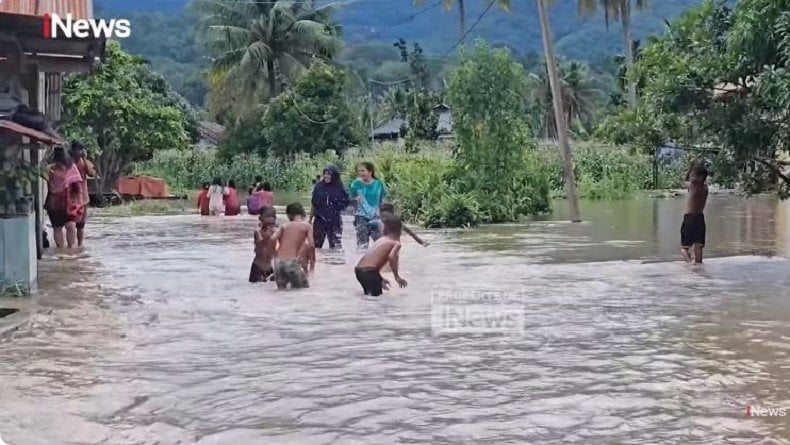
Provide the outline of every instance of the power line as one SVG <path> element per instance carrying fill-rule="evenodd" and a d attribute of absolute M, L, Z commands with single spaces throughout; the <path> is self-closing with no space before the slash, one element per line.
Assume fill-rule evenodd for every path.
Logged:
<path fill-rule="evenodd" d="M 288 94 L 291 98 L 295 108 L 300 115 L 308 121 L 314 124 L 322 125 L 326 125 L 335 122 L 338 118 L 333 118 L 326 121 L 318 121 L 311 118 L 301 110 L 296 100 L 295 93 L 294 95 L 293 90 L 289 90 Z"/>
<path fill-rule="evenodd" d="M 457 42 L 450 48 L 447 51 L 440 59 L 441 62 L 454 51 L 476 27 L 490 10 L 493 6 L 495 2 L 491 0 L 488 5 L 482 12 L 474 23 L 468 28 Z"/>

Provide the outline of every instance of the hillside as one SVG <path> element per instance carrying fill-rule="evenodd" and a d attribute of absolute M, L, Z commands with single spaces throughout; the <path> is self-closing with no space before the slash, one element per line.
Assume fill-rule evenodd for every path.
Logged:
<path fill-rule="evenodd" d="M 389 43 L 399 38 L 420 42 L 428 52 L 441 54 L 454 44 L 458 37 L 457 11 L 444 11 L 439 0 L 426 1 L 425 6 L 415 7 L 412 0 L 359 0 L 347 5 L 339 15 L 347 44 L 378 41 Z M 577 17 L 576 0 L 559 0 L 551 9 L 551 19 L 558 53 L 570 58 L 590 60 L 598 60 L 617 54 L 621 49 L 620 27 L 614 23 L 607 32 L 602 15 L 586 18 Z M 518 53 L 541 52 L 540 30 L 535 2 L 531 0 L 515 0 L 511 14 L 493 8 L 470 35 L 470 39 L 483 38 L 495 44 L 507 45 Z M 664 0 L 650 2 L 650 10 L 643 12 L 637 12 L 634 17 L 635 39 L 661 32 L 664 21 L 675 17 L 686 8 L 698 4 L 701 0 Z M 160 12 L 166 15 L 179 14 L 190 0 L 98 0 L 98 12 L 103 16 L 128 14 L 132 12 Z M 470 1 L 466 18 L 469 26 L 475 22 L 483 9 L 484 1 Z"/>

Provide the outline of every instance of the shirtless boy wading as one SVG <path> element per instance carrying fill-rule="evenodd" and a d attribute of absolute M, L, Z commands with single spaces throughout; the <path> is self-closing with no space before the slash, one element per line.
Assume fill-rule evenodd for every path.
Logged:
<path fill-rule="evenodd" d="M 390 283 L 381 276 L 380 271 L 385 265 L 389 264 L 395 279 L 400 287 L 406 287 L 408 282 L 399 275 L 399 254 L 401 247 L 400 240 L 402 225 L 401 219 L 394 215 L 386 215 L 382 217 L 383 237 L 379 238 L 370 249 L 360 260 L 355 269 L 356 278 L 362 287 L 365 295 L 376 296 L 381 296 L 384 290 L 388 290 Z"/>
<path fill-rule="evenodd" d="M 704 210 L 708 195 L 708 188 L 705 182 L 709 174 L 703 165 L 696 165 L 692 167 L 689 175 L 688 190 L 688 198 L 686 207 L 686 211 L 681 228 L 681 252 L 683 257 L 687 263 L 701 264 L 703 257 L 703 249 L 705 245 L 706 233 L 706 228 L 704 214 Z M 693 252 L 689 251 L 693 248 Z"/>
<path fill-rule="evenodd" d="M 274 278 L 278 289 L 285 289 L 289 283 L 292 288 L 306 288 L 310 286 L 300 260 L 300 252 L 306 242 L 314 246 L 313 227 L 305 221 L 306 213 L 300 203 L 292 203 L 287 206 L 286 212 L 289 222 L 278 228 L 272 237 L 273 241 L 279 242 L 276 257 L 273 262 Z"/>

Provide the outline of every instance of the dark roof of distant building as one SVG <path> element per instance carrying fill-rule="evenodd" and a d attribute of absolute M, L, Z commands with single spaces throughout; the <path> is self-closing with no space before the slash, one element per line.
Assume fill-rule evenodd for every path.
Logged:
<path fill-rule="evenodd" d="M 400 133 L 402 126 L 408 122 L 404 119 L 400 118 L 396 118 L 382 124 L 374 129 L 374 135 L 387 135 L 395 133 Z"/>

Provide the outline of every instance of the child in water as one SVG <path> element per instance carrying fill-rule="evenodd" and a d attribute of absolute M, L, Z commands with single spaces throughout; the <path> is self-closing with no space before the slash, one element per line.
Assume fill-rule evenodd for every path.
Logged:
<path fill-rule="evenodd" d="M 315 246 L 306 241 L 300 250 L 298 256 L 300 264 L 303 270 L 306 274 L 309 273 L 314 272 L 315 268 L 316 258 L 315 254 L 316 250 Z"/>
<path fill-rule="evenodd" d="M 704 216 L 704 210 L 708 195 L 708 189 L 706 181 L 708 174 L 706 168 L 702 165 L 697 164 L 692 166 L 687 176 L 688 198 L 686 208 L 681 228 L 681 253 L 684 259 L 687 263 L 702 264 L 703 252 L 706 236 L 706 228 Z M 693 258 L 690 250 L 693 249 Z"/>
<path fill-rule="evenodd" d="M 265 282 L 271 280 L 273 273 L 272 262 L 276 248 L 276 242 L 271 239 L 276 229 L 276 210 L 272 207 L 265 207 L 260 210 L 259 222 L 261 227 L 254 232 L 254 245 L 255 257 L 252 263 L 249 278 L 249 282 Z"/>
<path fill-rule="evenodd" d="M 393 205 L 389 203 L 382 203 L 379 209 L 379 218 L 384 218 L 388 216 L 395 216 L 395 210 Z M 422 246 L 426 247 L 430 244 L 423 240 L 414 232 L 407 226 L 403 224 L 402 228 L 403 232 L 404 232 L 413 238 L 416 242 Z M 380 219 L 375 222 L 380 223 Z"/>
<path fill-rule="evenodd" d="M 311 225 L 305 221 L 306 213 L 302 205 L 298 203 L 293 203 L 285 207 L 289 222 L 278 228 L 272 237 L 273 241 L 279 242 L 276 257 L 273 262 L 274 278 L 278 289 L 284 289 L 290 284 L 292 288 L 309 288 L 309 283 L 300 258 L 300 254 L 303 250 L 306 242 L 314 246 L 313 229 Z"/>
<path fill-rule="evenodd" d="M 388 263 L 396 281 L 402 288 L 407 286 L 407 281 L 399 276 L 399 254 L 401 246 L 400 240 L 402 225 L 401 219 L 394 215 L 382 215 L 383 236 L 377 240 L 366 254 L 360 260 L 355 269 L 356 278 L 361 285 L 365 295 L 376 296 L 382 295 L 384 289 L 388 290 L 390 283 L 380 275 L 381 269 Z"/>

